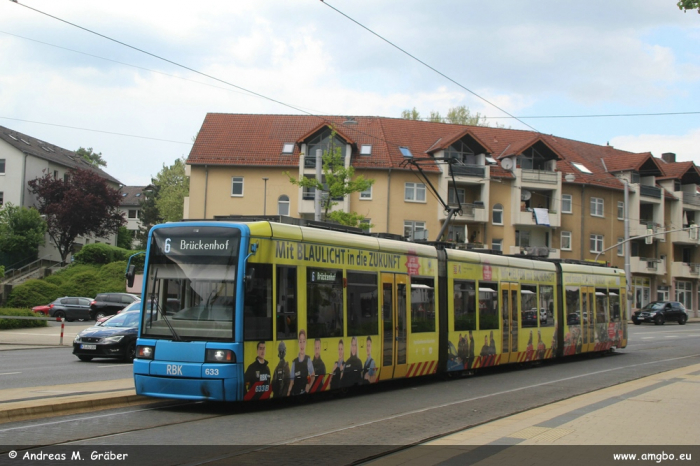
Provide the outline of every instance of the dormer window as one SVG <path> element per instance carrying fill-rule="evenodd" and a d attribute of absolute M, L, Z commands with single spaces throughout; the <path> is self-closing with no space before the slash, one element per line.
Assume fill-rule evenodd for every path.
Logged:
<path fill-rule="evenodd" d="M 445 157 L 448 158 L 455 159 L 461 163 L 469 165 L 477 165 L 477 159 L 474 150 L 468 145 L 464 141 L 460 140 L 450 146 L 445 152 Z"/>
<path fill-rule="evenodd" d="M 368 145 L 363 145 L 361 146 L 360 155 L 364 155 L 367 156 L 371 155 L 372 151 L 372 145 L 370 145 L 366 144 Z"/>
<path fill-rule="evenodd" d="M 584 165 L 580 163 L 574 162 L 572 162 L 572 165 L 576 168 L 583 173 L 590 174 L 592 174 L 592 171 L 591 171 Z"/>
<path fill-rule="evenodd" d="M 408 147 L 399 147 L 400 152 L 401 152 L 404 157 L 413 157 L 412 153 L 411 152 Z"/>
<path fill-rule="evenodd" d="M 285 143 L 283 144 L 282 153 L 285 154 L 292 154 L 294 150 L 294 143 Z"/>

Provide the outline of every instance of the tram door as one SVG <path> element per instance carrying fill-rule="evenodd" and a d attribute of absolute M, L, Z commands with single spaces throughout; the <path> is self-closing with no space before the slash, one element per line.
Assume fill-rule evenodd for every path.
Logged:
<path fill-rule="evenodd" d="M 518 317 L 518 283 L 513 283 L 501 282 L 501 310 L 503 325 L 502 340 L 503 355 L 501 359 L 501 363 L 517 362 L 518 354 L 518 330 L 519 326 Z"/>
<path fill-rule="evenodd" d="M 385 273 L 381 274 L 382 289 L 382 299 L 381 303 L 383 327 L 382 352 L 382 367 L 380 373 L 380 380 L 403 377 L 407 374 L 407 301 L 408 279 L 407 275 Z"/>
<path fill-rule="evenodd" d="M 581 325 L 582 339 L 582 352 L 592 351 L 594 348 L 594 333 L 595 303 L 595 287 L 581 287 L 582 299 L 582 306 L 583 312 Z"/>

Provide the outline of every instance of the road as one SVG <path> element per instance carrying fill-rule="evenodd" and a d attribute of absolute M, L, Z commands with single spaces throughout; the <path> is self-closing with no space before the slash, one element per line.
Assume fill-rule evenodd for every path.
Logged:
<path fill-rule="evenodd" d="M 452 380 L 433 378 L 384 384 L 348 396 L 326 395 L 302 403 L 288 400 L 257 404 L 175 403 L 169 406 L 158 403 L 136 409 L 121 409 L 0 425 L 0 445 L 55 445 L 69 442 L 86 445 L 246 445 L 323 445 L 368 446 L 363 450 L 352 449 L 343 452 L 342 462 L 350 462 L 376 451 L 394 446 L 413 444 L 567 398 L 627 381 L 700 362 L 700 324 L 660 326 L 630 326 L 630 345 L 626 349 L 604 356 L 570 358 L 563 362 L 545 363 L 538 367 L 493 369 L 476 376 Z M 52 357 L 57 369 L 70 367 L 74 371 L 72 380 L 100 376 L 112 376 L 118 371 L 129 370 L 115 363 L 114 373 L 101 362 L 79 363 L 70 360 L 62 363 Z M 38 361 L 41 354 L 49 355 L 50 350 L 38 350 L 27 355 L 25 368 L 36 370 L 49 366 Z"/>

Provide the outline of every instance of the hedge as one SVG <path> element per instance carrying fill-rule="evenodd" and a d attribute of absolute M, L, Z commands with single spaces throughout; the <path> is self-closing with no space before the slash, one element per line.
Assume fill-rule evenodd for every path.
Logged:
<path fill-rule="evenodd" d="M 35 327 L 47 327 L 47 321 L 39 320 L 15 320 L 2 318 L 4 319 L 0 319 L 0 330 L 4 330 Z M 7 315 L 28 316 L 36 317 L 38 316 L 29 309 L 4 308 L 0 308 L 0 315 L 7 316 Z"/>
<path fill-rule="evenodd" d="M 125 249 L 113 246 L 103 243 L 92 243 L 84 246 L 78 253 L 74 255 L 75 262 L 79 264 L 84 264 L 101 265 L 110 264 L 115 262 L 128 261 L 129 257 L 138 252 Z M 137 270 L 143 270 L 145 256 L 142 254 L 133 258 L 132 263 L 137 266 Z"/>

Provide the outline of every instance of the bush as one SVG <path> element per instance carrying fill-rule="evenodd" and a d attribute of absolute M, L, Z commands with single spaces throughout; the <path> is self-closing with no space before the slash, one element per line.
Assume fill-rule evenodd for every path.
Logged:
<path fill-rule="evenodd" d="M 125 274 L 127 262 L 125 261 L 121 261 L 119 262 L 115 262 L 102 266 L 97 275 L 100 281 L 100 292 L 126 292 L 126 287 Z"/>
<path fill-rule="evenodd" d="M 86 244 L 74 257 L 77 264 L 102 265 L 124 261 L 128 261 L 129 257 L 140 251 L 133 251 L 117 247 L 102 243 Z M 132 258 L 132 264 L 136 265 L 138 271 L 142 271 L 146 255 L 142 254 Z"/>
<path fill-rule="evenodd" d="M 8 298 L 7 305 L 14 308 L 30 308 L 39 305 L 44 305 L 52 302 L 57 298 L 62 296 L 59 289 L 55 284 L 49 283 L 44 280 L 33 279 L 13 288 Z"/>
<path fill-rule="evenodd" d="M 93 298 L 102 290 L 100 280 L 94 272 L 86 271 L 74 275 L 71 280 L 67 280 L 60 286 L 61 296 L 76 296 Z"/>
<path fill-rule="evenodd" d="M 37 320 L 22 320 L 4 319 L 0 319 L 0 330 L 21 328 L 40 327 L 47 327 L 47 321 Z M 28 316 L 37 317 L 30 309 L 0 308 L 0 315 L 7 316 L 7 315 Z"/>

